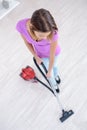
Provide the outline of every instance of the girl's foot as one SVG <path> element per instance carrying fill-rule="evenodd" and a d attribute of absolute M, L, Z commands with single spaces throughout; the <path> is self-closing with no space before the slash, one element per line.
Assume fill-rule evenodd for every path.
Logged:
<path fill-rule="evenodd" d="M 56 84 L 55 89 L 58 94 L 60 91 L 58 87 L 58 85 L 57 86 Z"/>
<path fill-rule="evenodd" d="M 58 94 L 60 92 L 59 88 L 57 88 L 56 91 Z"/>
<path fill-rule="evenodd" d="M 59 84 L 61 83 L 61 80 L 59 76 L 58 75 L 55 79 L 58 85 Z"/>

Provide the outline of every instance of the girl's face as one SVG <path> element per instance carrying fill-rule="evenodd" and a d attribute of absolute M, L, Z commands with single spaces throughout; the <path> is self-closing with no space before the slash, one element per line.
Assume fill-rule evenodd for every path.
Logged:
<path fill-rule="evenodd" d="M 47 39 L 47 37 L 52 33 L 50 32 L 42 32 L 34 31 L 35 34 L 38 39 L 38 40 Z"/>

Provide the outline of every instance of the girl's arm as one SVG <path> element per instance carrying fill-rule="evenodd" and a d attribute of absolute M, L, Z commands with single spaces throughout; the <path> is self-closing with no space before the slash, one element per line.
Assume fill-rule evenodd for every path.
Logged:
<path fill-rule="evenodd" d="M 55 57 L 55 53 L 57 45 L 58 45 L 58 41 L 54 41 L 56 42 L 51 43 L 50 50 L 50 55 L 49 66 L 48 70 L 47 77 L 51 77 L 51 73 L 53 66 Z"/>
<path fill-rule="evenodd" d="M 33 47 L 32 44 L 29 44 L 23 35 L 21 35 L 25 43 L 25 44 L 31 53 L 35 58 L 38 64 L 41 64 L 42 61 L 41 58 L 39 58 L 35 52 Z"/>

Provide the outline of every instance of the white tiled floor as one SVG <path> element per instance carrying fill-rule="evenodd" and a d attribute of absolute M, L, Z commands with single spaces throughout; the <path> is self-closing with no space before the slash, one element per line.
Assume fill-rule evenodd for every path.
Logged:
<path fill-rule="evenodd" d="M 0 130 L 87 130 L 87 67 L 87 10 L 87 0 L 64 0 L 66 1 L 58 0 L 51 1 L 49 0 L 37 0 L 39 1 L 31 0 L 33 1 L 26 0 L 24 1 L 20 0 L 20 5 L 18 6 L 11 12 L 0 21 Z M 47 9 L 51 11 L 51 12 L 55 18 L 59 28 L 59 43 L 62 49 L 61 53 L 59 57 L 59 73 L 61 77 L 62 81 L 60 88 L 61 92 L 60 92 L 59 96 L 66 110 L 72 109 L 76 113 L 62 124 L 59 120 L 60 115 L 61 117 L 61 112 L 55 98 L 48 90 L 38 83 L 39 84 L 35 84 L 22 80 L 19 76 L 22 67 L 24 67 L 28 64 L 34 68 L 38 76 L 42 79 L 40 74 L 35 67 L 30 53 L 26 47 L 23 41 L 18 33 L 15 28 L 17 21 L 22 18 L 31 17 L 32 12 L 37 9 L 42 7 Z"/>

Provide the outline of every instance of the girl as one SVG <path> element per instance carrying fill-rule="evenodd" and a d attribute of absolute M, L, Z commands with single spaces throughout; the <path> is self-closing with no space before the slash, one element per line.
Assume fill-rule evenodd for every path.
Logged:
<path fill-rule="evenodd" d="M 40 65 L 42 61 L 44 63 L 48 71 L 47 75 L 46 75 L 47 77 L 50 81 L 58 93 L 58 84 L 60 83 L 60 79 L 58 75 L 58 66 L 57 64 L 58 56 L 60 52 L 60 48 L 58 42 L 58 29 L 53 17 L 52 16 L 48 10 L 44 9 L 38 9 L 33 13 L 31 18 L 27 18 L 19 21 L 17 24 L 16 28 L 20 33 L 27 47 L 32 54 L 35 58 L 37 63 Z"/>

